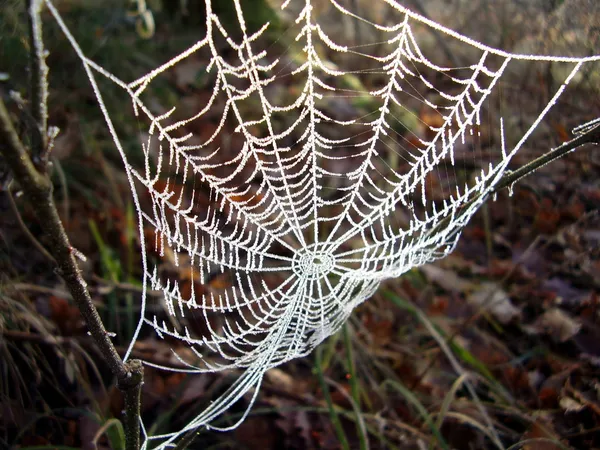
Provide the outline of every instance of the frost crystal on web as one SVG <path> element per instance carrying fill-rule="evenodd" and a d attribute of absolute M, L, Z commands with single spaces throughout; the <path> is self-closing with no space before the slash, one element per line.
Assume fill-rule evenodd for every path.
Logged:
<path fill-rule="evenodd" d="M 349 45 L 329 34 L 310 0 L 286 0 L 280 7 L 296 17 L 290 28 L 292 51 L 275 50 L 268 41 L 269 23 L 254 32 L 247 27 L 239 0 L 233 0 L 240 29 L 228 33 L 207 0 L 205 36 L 186 51 L 132 82 L 123 81 L 85 56 L 50 0 L 46 3 L 81 60 L 125 166 L 139 220 L 144 282 L 141 318 L 128 355 L 139 336 L 149 330 L 158 337 L 184 341 L 187 351 L 172 350 L 187 372 L 210 372 L 236 368 L 245 370 L 238 380 L 180 432 L 147 439 L 165 449 L 186 431 L 207 425 L 253 389 L 247 415 L 267 369 L 309 353 L 323 340 L 337 331 L 358 304 L 369 298 L 383 281 L 451 253 L 464 226 L 494 189 L 515 153 L 520 149 L 582 66 L 600 57 L 565 58 L 512 54 L 485 46 L 406 9 L 398 1 L 386 0 L 391 23 L 373 23 L 346 9 L 341 2 L 330 0 L 329 9 L 341 19 L 357 22 L 369 43 Z M 500 131 L 493 157 L 478 154 L 482 116 L 509 65 L 532 60 L 568 64 L 569 72 L 522 136 L 510 143 L 505 137 L 502 116 L 492 119 Z M 206 61 L 205 82 L 211 87 L 202 108 L 192 111 L 182 106 L 156 107 L 148 93 L 158 78 L 198 54 Z M 102 77 L 122 88 L 141 124 L 148 124 L 140 151 L 142 162 L 133 163 L 114 127 L 97 81 Z M 415 28 L 433 30 L 455 46 L 466 48 L 471 63 L 451 67 L 427 57 L 417 42 Z M 479 160 L 476 176 L 466 175 L 465 161 Z M 210 279 L 226 277 L 225 288 L 210 287 Z M 170 259 L 177 271 L 164 270 L 159 257 Z M 149 290 L 161 292 L 161 296 L 147 296 Z"/>

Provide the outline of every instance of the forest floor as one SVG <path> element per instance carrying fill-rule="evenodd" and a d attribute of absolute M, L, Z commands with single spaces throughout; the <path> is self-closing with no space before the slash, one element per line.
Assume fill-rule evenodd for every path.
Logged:
<path fill-rule="evenodd" d="M 257 400 L 246 420 L 232 432 L 203 431 L 193 448 L 299 449 L 378 448 L 417 449 L 431 448 L 476 449 L 492 448 L 540 450 L 600 448 L 600 159 L 597 146 L 588 145 L 545 167 L 486 204 L 465 229 L 455 251 L 445 259 L 412 270 L 398 279 L 386 281 L 373 297 L 357 308 L 345 327 L 306 358 L 295 360 L 267 372 Z M 54 267 L 38 247 L 44 244 L 42 226 L 26 203 L 8 195 L 8 173 L 0 163 L 0 449 L 117 449 L 122 441 L 119 419 L 123 406 L 121 396 Z M 139 282 L 137 225 L 125 175 L 83 75 L 71 75 L 79 64 L 58 32 L 49 26 L 47 46 L 57 48 L 50 53 L 50 122 L 60 128 L 53 156 L 56 201 L 72 245 L 87 257 L 81 266 L 97 306 L 120 351 L 124 352 L 137 322 Z M 106 7 L 105 15 L 83 15 L 76 32 L 92 34 L 88 43 L 103 63 L 155 67 L 162 50 L 189 46 L 197 23 L 163 13 L 156 16 L 157 28 L 154 37 L 145 41 L 136 34 L 134 25 Z M 192 375 L 145 368 L 142 414 L 154 433 L 179 429 L 232 381 L 232 373 Z M 572 128 L 600 116 L 596 73 L 578 84 L 551 117 L 540 138 L 525 148 L 516 164 L 570 139 Z M 26 98 L 25 24 L 19 8 L 0 7 L 0 76 L 0 94 L 8 99 L 8 90 L 17 90 Z M 183 65 L 161 98 L 176 98 L 191 109 L 201 107 L 207 95 L 196 83 L 203 60 Z M 149 337 L 137 342 L 133 355 L 158 363 L 171 361 L 173 343 Z M 549 90 L 553 73 L 535 73 L 520 96 Z M 140 124 L 124 114 L 120 127 L 136 134 Z M 533 45 L 513 31 L 506 39 L 514 45 Z M 211 279 L 211 289 L 227 288 L 226 276 Z M 64 15 L 77 14 L 74 0 L 63 5 Z M 559 10 L 552 26 L 566 20 Z M 108 42 L 113 35 L 126 36 L 116 44 Z M 244 412 L 233 408 L 230 419 Z"/>

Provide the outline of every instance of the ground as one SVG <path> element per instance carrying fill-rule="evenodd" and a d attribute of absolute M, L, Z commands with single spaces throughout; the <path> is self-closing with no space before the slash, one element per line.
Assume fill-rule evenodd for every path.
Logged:
<path fill-rule="evenodd" d="M 488 202 L 464 230 L 455 251 L 445 259 L 412 270 L 400 278 L 386 281 L 372 298 L 356 309 L 345 327 L 310 355 L 268 371 L 251 414 L 234 432 L 204 432 L 190 448 L 302 449 L 307 448 L 458 448 L 590 449 L 600 447 L 600 277 L 600 163 L 597 146 L 589 144 L 546 166 Z M 10 174 L 0 161 L 0 370 L 0 448 L 120 448 L 122 398 L 50 260 L 39 248 L 44 246 L 43 226 L 18 195 L 8 193 Z M 140 291 L 137 229 L 125 175 L 77 60 L 51 23 L 46 29 L 50 70 L 50 123 L 60 128 L 52 158 L 56 201 L 72 245 L 87 258 L 80 263 L 97 307 L 120 352 L 124 352 L 136 323 Z M 531 2 L 528 7 L 547 11 L 533 22 L 525 20 L 521 2 L 505 2 L 508 9 L 492 8 L 485 2 L 451 2 L 456 14 L 421 2 L 432 17 L 491 45 L 514 49 L 558 49 L 567 52 L 594 49 L 596 6 L 583 2 Z M 156 31 L 151 39 L 143 39 L 118 1 L 114 9 L 73 0 L 61 2 L 61 10 L 101 64 L 122 69 L 122 73 L 144 73 L 161 62 L 160 54 L 189 46 L 201 20 L 178 11 L 155 11 Z M 186 375 L 145 368 L 142 414 L 154 433 L 178 429 L 228 386 L 237 374 Z M 597 99 L 598 69 L 596 65 L 575 83 L 514 162 L 513 169 L 572 137 L 571 128 L 600 116 Z M 0 32 L 1 95 L 8 101 L 11 89 L 27 97 L 25 17 L 17 6 L 0 6 L 4 24 Z M 205 62 L 198 58 L 180 66 L 155 95 L 158 102 L 176 101 L 193 111 L 205 104 L 208 95 L 198 74 Z M 529 105 L 547 99 L 561 73 L 550 64 L 542 70 L 510 74 L 524 80 L 518 89 L 504 88 L 505 115 L 518 97 Z M 133 355 L 158 364 L 173 361 L 171 347 L 186 352 L 184 344 L 147 337 L 137 342 Z M 118 106 L 116 93 L 106 88 L 120 130 L 134 137 L 127 144 L 135 148 L 144 125 Z M 497 128 L 491 119 L 482 122 L 480 133 L 491 143 L 499 141 Z M 481 36 L 472 22 L 456 20 L 460 13 L 472 18 L 485 17 L 490 25 Z M 212 278 L 207 289 L 221 290 L 231 282 L 226 276 Z M 515 130 L 528 120 L 527 107 L 512 116 Z M 24 131 L 28 125 L 13 100 L 11 110 Z M 452 46 L 438 49 L 441 58 L 457 57 Z M 420 36 L 435 50 L 438 37 L 425 33 Z M 238 405 L 227 414 L 230 421 L 244 412 Z M 357 33 L 355 28 L 340 25 L 339 33 Z M 421 112 L 421 123 L 436 120 Z M 565 36 L 565 41 L 547 38 L 554 34 Z M 285 17 L 276 25 L 285 29 Z"/>

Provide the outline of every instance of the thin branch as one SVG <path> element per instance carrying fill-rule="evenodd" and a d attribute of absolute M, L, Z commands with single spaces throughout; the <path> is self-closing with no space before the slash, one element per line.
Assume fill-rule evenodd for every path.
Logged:
<path fill-rule="evenodd" d="M 140 449 L 140 417 L 141 395 L 141 389 L 143 382 L 143 366 L 140 360 L 135 359 L 127 362 L 128 376 L 124 379 L 119 379 L 117 385 L 120 390 L 124 393 L 125 401 L 125 415 L 124 422 L 126 445 L 127 450 Z"/>
<path fill-rule="evenodd" d="M 14 128 L 3 100 L 0 98 L 0 136 L 6 145 L 0 148 L 6 161 L 11 168 L 27 200 L 31 203 L 39 220 L 43 223 L 49 247 L 57 263 L 59 273 L 63 277 L 74 300 L 80 309 L 88 327 L 115 375 L 120 378 L 126 376 L 126 370 L 109 337 L 94 306 L 85 282 L 82 278 L 69 241 L 61 222 L 52 198 L 52 186 L 48 177 L 38 172 L 32 163 Z"/>
<path fill-rule="evenodd" d="M 592 143 L 600 144 L 600 117 L 578 127 L 573 130 L 577 137 L 551 150 L 527 164 L 514 171 L 506 171 L 502 177 L 491 191 L 481 195 L 491 196 L 504 189 L 512 186 L 518 181 L 534 172 L 538 169 L 547 164 L 558 159 L 568 153 L 585 144 Z M 447 226 L 452 217 L 448 216 L 438 222 L 436 226 L 428 232 L 431 236 Z M 481 196 L 476 196 L 462 206 L 467 209 L 472 203 L 481 199 Z"/>
<path fill-rule="evenodd" d="M 125 425 L 127 450 L 138 450 L 140 439 L 139 414 L 139 403 L 143 374 L 141 362 L 134 360 L 124 363 L 112 342 L 93 303 L 85 281 L 82 277 L 72 248 L 61 221 L 52 196 L 52 184 L 46 172 L 38 173 L 15 129 L 4 101 L 0 97 L 0 141 L 4 143 L 0 150 L 24 193 L 24 196 L 32 206 L 46 234 L 47 246 L 57 263 L 57 268 L 83 317 L 90 333 L 111 370 L 116 377 L 118 386 L 124 392 L 126 409 Z"/>
<path fill-rule="evenodd" d="M 25 197 L 33 207 L 38 218 L 44 225 L 48 248 L 56 261 L 58 270 L 81 313 L 85 321 L 89 331 L 118 382 L 118 387 L 124 392 L 126 409 L 125 425 L 127 445 L 127 450 L 139 450 L 140 435 L 139 430 L 139 403 L 143 374 L 143 369 L 139 360 L 134 360 L 124 363 L 112 342 L 93 303 L 85 281 L 82 277 L 73 252 L 52 197 L 52 185 L 48 176 L 37 171 L 32 162 L 12 123 L 4 102 L 0 97 L 0 138 L 5 144 L 0 150 L 22 189 Z"/>
<path fill-rule="evenodd" d="M 63 222 L 68 225 L 70 221 L 70 214 L 69 216 L 70 209 L 69 194 L 67 184 L 67 180 L 66 175 L 58 158 L 54 157 L 53 156 L 52 161 L 53 166 L 56 170 L 57 175 L 59 179 L 62 199 L 63 213 Z"/>
<path fill-rule="evenodd" d="M 521 167 L 517 170 L 506 173 L 498 183 L 493 192 L 497 192 L 512 185 L 516 182 L 545 165 L 560 158 L 566 154 L 587 143 L 600 143 L 600 120 L 596 119 L 573 130 L 578 136 L 570 141 L 566 142 L 544 154 L 540 157 Z"/>
<path fill-rule="evenodd" d="M 42 0 L 26 0 L 28 12 L 30 54 L 31 102 L 32 114 L 36 122 L 37 128 L 37 132 L 31 132 L 32 144 L 32 151 L 34 163 L 44 166 L 47 162 L 47 127 L 48 113 L 47 109 L 48 87 L 47 79 L 48 75 L 48 68 L 45 61 L 46 55 L 43 42 L 42 27 L 42 23 L 40 13 L 43 2 Z"/>

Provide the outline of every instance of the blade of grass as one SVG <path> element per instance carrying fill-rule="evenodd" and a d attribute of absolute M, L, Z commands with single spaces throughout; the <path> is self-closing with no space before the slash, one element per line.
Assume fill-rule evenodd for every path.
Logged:
<path fill-rule="evenodd" d="M 472 427 L 477 429 L 487 436 L 492 442 L 496 441 L 497 437 L 490 427 L 484 425 L 478 421 L 471 417 L 465 414 L 456 412 L 450 412 L 450 411 L 446 413 L 446 417 L 453 418 L 459 421 L 467 424 Z M 508 450 L 501 446 L 500 446 L 503 450 Z"/>
<path fill-rule="evenodd" d="M 360 398 L 360 394 L 359 389 L 358 380 L 356 376 L 356 368 L 353 351 L 352 344 L 351 332 L 348 323 L 343 324 L 343 332 L 344 344 L 346 349 L 347 363 L 347 374 L 351 390 L 351 394 L 354 400 L 359 407 L 361 406 Z"/>
<path fill-rule="evenodd" d="M 385 291 L 385 295 L 394 303 L 399 306 L 410 310 L 421 322 L 425 327 L 429 333 L 437 342 L 439 346 L 446 356 L 456 373 L 462 375 L 465 371 L 456 358 L 451 348 L 436 327 L 431 322 L 425 314 L 417 307 L 400 298 L 394 293 L 390 291 Z M 499 449 L 505 449 L 496 431 L 493 423 L 488 413 L 479 398 L 472 384 L 466 378 L 465 385 L 478 410 L 487 423 L 488 427 L 485 433 Z"/>
<path fill-rule="evenodd" d="M 436 426 L 439 430 L 443 424 L 445 416 L 449 409 L 453 400 L 454 400 L 456 393 L 458 390 L 466 380 L 469 374 L 465 373 L 457 378 L 454 382 L 449 391 L 444 398 L 438 414 L 438 418 L 436 420 Z"/>
<path fill-rule="evenodd" d="M 350 394 L 346 390 L 343 386 L 328 377 L 324 376 L 326 383 L 333 387 L 351 404 L 353 413 L 353 421 L 355 422 L 357 430 L 357 434 L 359 438 L 359 442 L 361 450 L 369 448 L 367 432 L 365 421 L 360 409 Z"/>
<path fill-rule="evenodd" d="M 105 243 L 100 233 L 96 223 L 93 219 L 89 219 L 89 227 L 100 253 L 103 268 L 106 272 L 112 282 L 117 283 L 120 281 L 121 275 L 121 269 L 119 261 L 114 258 L 110 248 Z"/>
<path fill-rule="evenodd" d="M 386 380 L 381 386 L 390 386 L 406 399 L 409 403 L 413 405 L 424 421 L 429 427 L 436 438 L 440 447 L 446 450 L 450 448 L 441 434 L 439 429 L 431 418 L 431 415 L 414 393 L 404 386 L 401 382 L 392 380 Z"/>
<path fill-rule="evenodd" d="M 338 415 L 331 398 L 327 384 L 324 377 L 322 362 L 321 347 L 318 347 L 315 353 L 315 370 L 318 376 L 323 395 L 327 405 L 331 421 L 333 425 L 341 447 L 344 450 L 351 450 L 344 430 Z"/>
<path fill-rule="evenodd" d="M 523 440 L 510 446 L 505 449 L 508 450 L 515 450 L 524 448 L 526 445 L 529 449 L 529 444 L 546 443 L 552 444 L 557 447 L 563 450 L 569 450 L 570 446 L 569 448 L 557 440 L 549 438 L 543 438 L 532 438 Z M 535 445 L 530 448 L 541 448 L 543 446 L 537 447 Z"/>
<path fill-rule="evenodd" d="M 438 430 L 441 430 L 444 420 L 453 400 L 454 400 L 456 393 L 461 386 L 467 378 L 468 374 L 464 373 L 456 379 L 451 388 L 444 398 L 439 412 L 436 420 L 435 425 Z M 434 449 L 432 442 L 429 447 L 432 450 Z"/>
<path fill-rule="evenodd" d="M 493 382 L 497 383 L 497 381 L 487 367 L 468 350 L 452 340 L 448 343 L 453 352 L 463 361 L 483 375 L 486 378 Z M 440 334 L 441 336 L 445 338 L 444 333 L 443 334 L 437 326 L 436 329 Z"/>
<path fill-rule="evenodd" d="M 380 441 L 383 444 L 382 447 L 391 450 L 401 450 L 394 445 L 381 433 L 373 426 L 365 424 L 365 430 Z M 339 414 L 345 417 L 351 421 L 356 421 L 356 415 L 351 412 L 343 410 L 339 410 Z"/>
<path fill-rule="evenodd" d="M 478 371 L 484 376 L 494 382 L 497 382 L 492 374 L 486 366 L 480 361 L 468 350 L 453 341 L 447 342 L 447 343 L 455 354 L 463 361 Z M 409 302 L 401 298 L 394 293 L 389 291 L 385 291 L 386 297 L 399 308 L 409 311 L 413 315 L 421 321 L 423 321 L 421 311 Z M 431 323 L 437 334 L 445 338 L 445 333 L 438 327 Z"/>
<path fill-rule="evenodd" d="M 312 406 L 291 406 L 289 407 L 271 407 L 255 408 L 250 412 L 249 416 L 256 416 L 274 414 L 281 414 L 285 412 L 303 412 L 319 414 L 324 414 L 329 413 L 329 408 Z M 375 426 L 366 424 L 366 429 L 372 436 L 380 440 L 383 444 L 382 448 L 393 450 L 402 450 L 395 445 Z M 356 421 L 356 416 L 353 411 L 349 411 L 341 408 L 336 407 L 337 413 L 350 421 Z M 426 436 L 421 436 L 418 430 L 412 428 L 402 423 L 402 431 L 419 436 L 420 439 L 426 439 Z M 380 422 L 380 418 L 372 414 L 365 414 L 365 417 L 375 423 Z M 233 413 L 228 415 L 229 420 L 234 420 L 240 417 L 244 413 Z M 219 425 L 227 419 L 222 417 L 216 419 L 214 424 Z M 401 424 L 394 422 L 395 426 Z M 204 430 L 198 430 L 201 432 Z"/>
<path fill-rule="evenodd" d="M 92 440 L 92 444 L 97 447 L 98 441 L 102 435 L 106 434 L 113 449 L 118 449 L 125 448 L 125 436 L 124 429 L 122 424 L 119 420 L 115 418 L 111 418 L 104 423 L 98 430 Z"/>
<path fill-rule="evenodd" d="M 323 372 L 327 370 L 329 367 L 333 358 L 336 353 L 336 346 L 338 342 L 340 337 L 340 333 L 336 333 L 329 338 L 320 348 L 324 348 L 323 353 L 321 356 L 320 364 Z"/>
<path fill-rule="evenodd" d="M 112 257 L 111 251 L 102 238 L 97 225 L 93 219 L 89 219 L 89 227 L 96 244 L 100 252 L 104 277 L 108 276 L 113 283 L 117 283 L 120 281 L 121 271 L 119 262 Z M 118 306 L 118 300 L 116 294 L 113 292 L 107 296 L 108 300 L 108 309 L 106 318 L 107 322 L 107 328 L 111 331 L 120 330 L 119 323 L 119 317 L 116 313 Z"/>
<path fill-rule="evenodd" d="M 352 345 L 351 331 L 348 323 L 345 323 L 343 327 L 343 335 L 347 358 L 347 370 L 353 403 L 356 410 L 357 427 L 360 449 L 365 450 L 369 449 L 368 438 L 364 426 L 361 426 L 362 422 L 361 413 L 361 401 L 359 381 L 356 372 L 356 367 Z"/>

